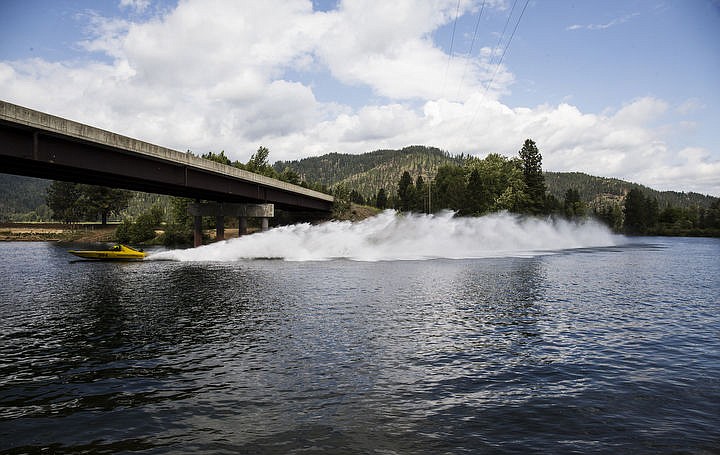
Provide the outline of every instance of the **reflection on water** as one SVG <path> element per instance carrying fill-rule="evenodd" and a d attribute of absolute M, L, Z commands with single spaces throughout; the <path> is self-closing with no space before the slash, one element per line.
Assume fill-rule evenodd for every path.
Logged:
<path fill-rule="evenodd" d="M 48 244 L 0 244 L 1 272 L 6 279 L 0 298 L 0 452 L 53 452 L 374 453 L 585 453 L 618 451 L 635 453 L 712 452 L 719 450 L 720 340 L 718 241 L 662 238 L 661 248 L 642 245 L 575 251 L 543 257 L 385 262 L 326 261 L 322 262 L 244 261 L 226 263 L 180 262 L 69 263 L 65 247 Z"/>

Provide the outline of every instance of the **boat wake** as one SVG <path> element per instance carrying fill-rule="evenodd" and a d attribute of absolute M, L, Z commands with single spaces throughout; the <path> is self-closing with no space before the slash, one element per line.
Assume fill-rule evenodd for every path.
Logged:
<path fill-rule="evenodd" d="M 623 243 L 624 237 L 612 234 L 606 227 L 592 220 L 580 223 L 557 220 L 528 218 L 502 213 L 476 218 L 455 218 L 452 212 L 443 212 L 435 215 L 399 214 L 391 209 L 376 216 L 359 222 L 327 222 L 319 225 L 301 224 L 278 227 L 269 231 L 218 242 L 192 249 L 164 251 L 150 255 L 148 260 L 205 261 L 233 261 L 247 259 L 282 259 L 290 261 L 315 261 L 337 259 L 364 261 L 415 260 L 442 258 L 461 259 L 466 258 L 519 257 L 540 255 L 570 249 L 614 246 Z"/>

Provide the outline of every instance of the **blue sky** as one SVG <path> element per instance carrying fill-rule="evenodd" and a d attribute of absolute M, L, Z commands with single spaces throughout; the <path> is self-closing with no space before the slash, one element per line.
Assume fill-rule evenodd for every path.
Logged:
<path fill-rule="evenodd" d="M 632 180 L 660 189 L 701 192 L 720 196 L 720 152 L 717 148 L 720 107 L 720 0 L 397 0 L 393 2 L 282 0 L 253 1 L 213 0 L 155 1 L 151 0 L 77 1 L 4 0 L 0 5 L 0 99 L 38 109 L 173 148 L 198 152 L 225 150 L 232 158 L 244 161 L 261 145 L 271 148 L 271 160 L 292 159 L 332 152 L 354 153 L 419 144 L 433 145 L 454 153 L 515 155 L 527 136 L 537 141 L 547 170 L 583 172 Z"/>

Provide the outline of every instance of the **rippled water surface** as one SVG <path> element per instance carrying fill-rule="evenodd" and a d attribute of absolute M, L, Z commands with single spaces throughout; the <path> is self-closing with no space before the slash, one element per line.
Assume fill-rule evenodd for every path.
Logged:
<path fill-rule="evenodd" d="M 128 452 L 153 453 L 367 453 L 390 454 L 499 453 L 719 453 L 720 444 L 720 240 L 640 238 L 621 246 L 563 251 L 538 257 L 364 262 L 345 260 L 290 262 L 279 260 L 113 263 L 71 262 L 67 246 L 44 243 L 0 243 L 0 453 Z"/>

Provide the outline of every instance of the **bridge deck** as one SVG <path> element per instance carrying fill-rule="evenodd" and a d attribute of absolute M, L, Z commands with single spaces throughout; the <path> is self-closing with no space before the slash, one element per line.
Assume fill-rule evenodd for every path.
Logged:
<path fill-rule="evenodd" d="M 0 100 L 0 172 L 60 180 L 73 181 L 164 194 L 225 202 L 273 203 L 286 210 L 310 210 L 331 211 L 333 198 L 329 195 L 184 153 L 6 102 Z"/>

